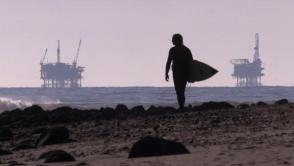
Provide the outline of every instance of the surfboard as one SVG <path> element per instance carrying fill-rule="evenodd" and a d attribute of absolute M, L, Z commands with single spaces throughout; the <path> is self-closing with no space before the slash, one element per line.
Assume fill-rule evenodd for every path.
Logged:
<path fill-rule="evenodd" d="M 218 71 L 212 67 L 202 62 L 195 60 L 194 60 L 190 63 L 189 70 L 189 75 L 188 82 L 192 82 L 190 83 L 196 82 L 203 81 L 211 77 L 217 73 Z"/>

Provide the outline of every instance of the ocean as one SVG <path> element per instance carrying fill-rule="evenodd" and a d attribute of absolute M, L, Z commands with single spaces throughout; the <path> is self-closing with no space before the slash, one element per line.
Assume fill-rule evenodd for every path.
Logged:
<path fill-rule="evenodd" d="M 55 89 L 33 88 L 0 88 L 0 111 L 9 110 L 17 108 L 23 108 L 35 104 L 41 105 L 44 109 L 52 109 L 61 106 L 70 106 L 75 108 L 88 109 L 104 107 L 114 107 L 118 104 L 124 104 L 130 107 L 138 105 L 142 105 L 145 107 L 152 105 L 173 106 L 177 107 L 176 95 L 173 87 L 84 87 L 86 88 L 72 89 Z M 187 87 L 186 92 L 186 103 L 189 104 L 196 105 L 208 101 L 225 101 L 237 104 L 240 103 L 250 103 L 259 101 L 272 102 L 286 97 L 290 102 L 294 102 L 294 87 L 272 86 L 265 86 L 263 87 L 242 88 L 232 87 Z"/>

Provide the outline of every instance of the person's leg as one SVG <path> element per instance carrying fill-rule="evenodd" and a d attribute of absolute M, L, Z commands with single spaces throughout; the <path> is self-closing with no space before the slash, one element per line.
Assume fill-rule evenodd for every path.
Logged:
<path fill-rule="evenodd" d="M 185 100 L 185 92 L 186 84 L 187 84 L 186 80 L 181 78 L 175 77 L 174 76 L 174 81 L 175 89 L 177 96 L 177 98 L 180 109 L 184 108 Z"/>
<path fill-rule="evenodd" d="M 179 84 L 178 79 L 177 81 L 174 77 L 174 84 L 177 97 L 177 99 L 179 107 L 181 107 L 181 106 L 180 102 L 181 103 L 180 99 L 179 95 L 180 97 L 180 90 L 179 86 L 180 88 Z"/>
<path fill-rule="evenodd" d="M 179 87 L 179 102 L 180 108 L 184 108 L 185 102 L 185 95 L 186 81 L 185 80 L 181 80 L 179 84 L 180 84 Z"/>

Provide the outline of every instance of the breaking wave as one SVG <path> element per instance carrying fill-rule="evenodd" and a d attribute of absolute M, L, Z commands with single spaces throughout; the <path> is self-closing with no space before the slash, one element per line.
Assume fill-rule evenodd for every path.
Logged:
<path fill-rule="evenodd" d="M 0 97 L 0 112 L 2 112 L 6 110 L 10 110 L 18 108 L 24 108 L 32 105 L 32 103 L 30 102 L 19 100 L 15 100 L 10 98 Z"/>

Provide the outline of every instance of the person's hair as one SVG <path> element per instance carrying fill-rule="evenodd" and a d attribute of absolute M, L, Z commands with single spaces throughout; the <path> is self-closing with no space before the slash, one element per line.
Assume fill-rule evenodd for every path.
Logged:
<path fill-rule="evenodd" d="M 182 35 L 177 33 L 178 34 L 174 34 L 172 38 L 172 40 L 175 46 L 176 45 L 182 45 L 183 43 L 183 39 Z"/>

